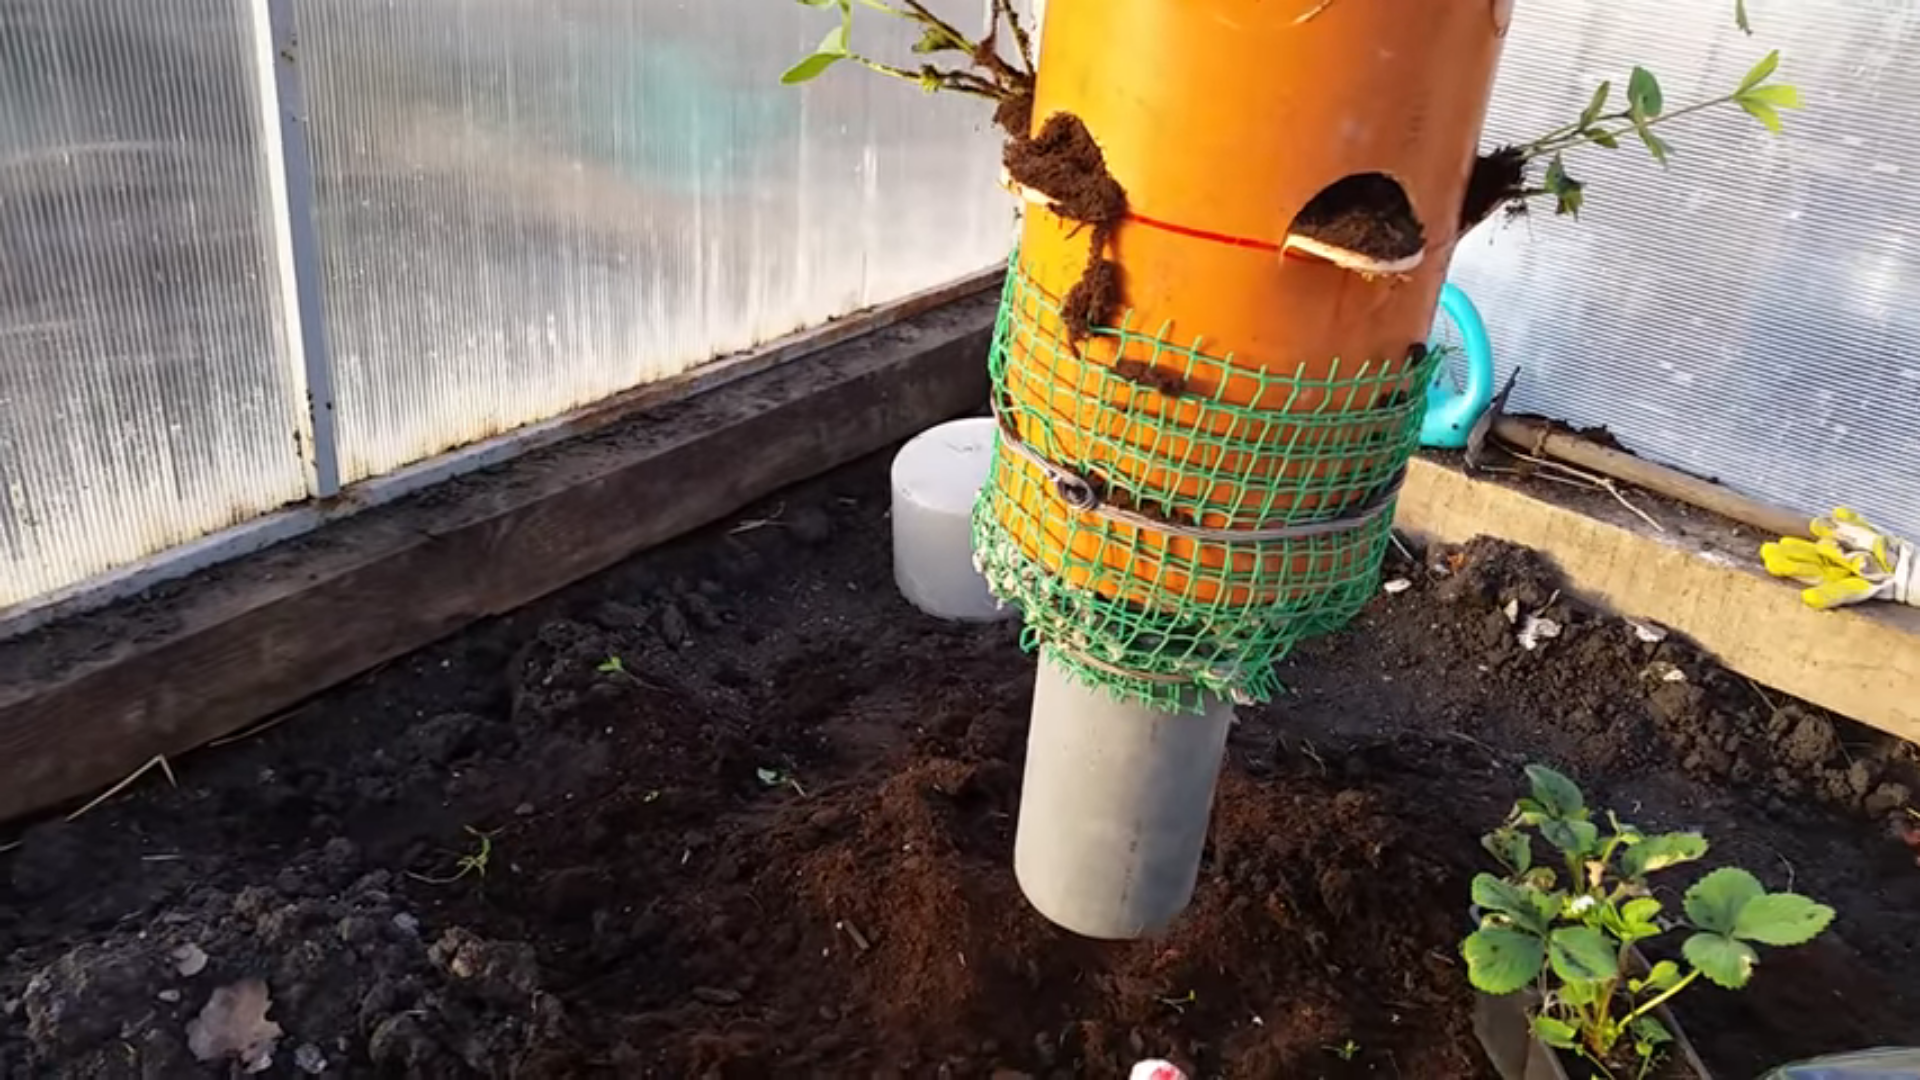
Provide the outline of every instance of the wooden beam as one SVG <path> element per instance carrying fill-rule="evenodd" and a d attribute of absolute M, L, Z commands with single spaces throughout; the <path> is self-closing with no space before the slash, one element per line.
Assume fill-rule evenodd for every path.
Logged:
<path fill-rule="evenodd" d="M 173 757 L 274 714 L 392 658 L 420 648 L 481 618 L 510 611 L 654 545 L 723 518 L 770 493 L 886 447 L 930 425 L 984 406 L 989 391 L 985 363 L 996 296 L 984 292 L 682 401 L 649 403 L 613 425 L 597 414 L 592 434 L 323 527 L 314 533 L 0 645 L 0 821 L 48 808 L 110 785 L 158 755 Z"/>
<path fill-rule="evenodd" d="M 1628 513 L 1609 520 L 1495 481 L 1476 479 L 1434 461 L 1416 458 L 1398 503 L 1396 525 L 1424 539 L 1461 544 L 1483 534 L 1542 551 L 1561 569 L 1571 589 L 1619 614 L 1653 620 L 1691 639 L 1736 673 L 1902 738 L 1920 744 L 1920 609 L 1881 603 L 1825 612 L 1809 609 L 1799 600 L 1799 585 L 1770 578 L 1759 565 L 1755 535 L 1723 525 L 1698 512 L 1684 519 L 1656 506 L 1653 514 L 1667 517 L 1668 534 L 1657 534 Z"/>

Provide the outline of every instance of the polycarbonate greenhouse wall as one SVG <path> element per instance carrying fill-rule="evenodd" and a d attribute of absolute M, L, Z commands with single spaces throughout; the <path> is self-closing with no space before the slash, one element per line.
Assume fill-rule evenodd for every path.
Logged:
<path fill-rule="evenodd" d="M 1782 49 L 1781 79 L 1801 86 L 1808 107 L 1787 115 L 1785 136 L 1776 138 L 1734 107 L 1675 121 L 1665 136 L 1678 149 L 1664 173 L 1635 145 L 1583 153 L 1569 168 L 1590 187 L 1579 222 L 1539 215 L 1529 223 L 1489 227 L 1463 242 L 1451 275 L 1481 307 L 1492 332 L 1502 378 L 1515 363 L 1523 368 L 1510 405 L 1585 426 L 1604 425 L 1634 452 L 1807 512 L 1849 504 L 1920 542 L 1920 122 L 1920 3 L 1915 0 L 1748 0 L 1754 37 L 1732 27 L 1733 0 L 1518 0 L 1486 138 L 1521 142 L 1575 119 L 1600 81 L 1612 78 L 1618 94 L 1636 62 L 1661 75 L 1670 105 L 1724 95 L 1773 46 Z"/>
<path fill-rule="evenodd" d="M 850 311 L 957 278 L 1002 258 L 1012 220 L 982 108 L 848 70 L 796 91 L 775 78 L 824 33 L 822 11 L 771 0 L 0 0 L 0 611 L 206 534 Z M 1663 75 L 1671 102 L 1720 93 L 1775 44 L 1810 101 L 1778 141 L 1736 111 L 1676 123 L 1677 157 L 1665 174 L 1632 150 L 1583 154 L 1573 170 L 1592 185 L 1584 218 L 1492 226 L 1464 242 L 1455 275 L 1488 316 L 1502 368 L 1525 368 L 1512 407 L 1609 428 L 1634 450 L 1807 510 L 1845 501 L 1920 535 L 1920 132 L 1907 119 L 1920 103 L 1920 4 L 1910 0 L 1749 0 L 1758 36 L 1733 30 L 1730 0 L 1520 0 L 1488 139 L 1518 140 L 1571 120 L 1595 83 L 1642 63 Z M 864 47 L 904 49 L 904 29 L 866 18 Z M 949 0 L 945 12 L 975 20 L 984 0 Z"/>
<path fill-rule="evenodd" d="M 1004 259 L 1014 212 L 997 186 L 997 145 L 983 108 L 849 70 L 802 90 L 780 86 L 779 73 L 817 45 L 832 16 L 781 0 L 0 0 L 0 609 L 264 513 L 836 317 L 985 269 Z M 906 50 L 906 26 L 871 18 L 861 32 L 875 51 Z M 288 154 L 277 134 L 286 113 L 308 137 Z M 949 0 L 946 11 L 978 12 L 978 0 Z"/>

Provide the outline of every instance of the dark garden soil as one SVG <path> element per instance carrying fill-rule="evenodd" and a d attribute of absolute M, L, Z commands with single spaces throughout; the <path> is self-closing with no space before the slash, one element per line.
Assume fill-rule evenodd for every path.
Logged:
<path fill-rule="evenodd" d="M 1024 128 L 1011 128 L 1002 159 L 1012 180 L 1049 198 L 1054 213 L 1088 228 L 1089 254 L 1082 275 L 1061 300 L 1062 317 L 1070 342 L 1080 342 L 1096 327 L 1110 325 L 1124 303 L 1120 266 L 1104 256 L 1115 229 L 1128 214 L 1127 193 L 1109 171 L 1102 150 L 1079 116 L 1057 112 L 1046 119 L 1038 133 L 1028 136 Z M 1031 99 L 1013 99 L 997 115 L 1004 125 L 1024 116 L 1031 123 Z"/>
<path fill-rule="evenodd" d="M 177 790 L 157 775 L 83 817 L 0 834 L 0 922 L 0 1077 L 225 1076 L 192 1060 L 187 1030 L 217 988 L 260 979 L 281 1031 L 267 1075 L 759 1077 L 1114 1077 L 1140 1056 L 1172 1056 L 1204 1077 L 1483 1077 L 1457 951 L 1479 831 L 1505 811 L 1524 759 L 1557 761 L 1608 804 L 1645 825 L 1705 827 L 1723 857 L 1836 905 L 1837 928 L 1814 946 L 1767 954 L 1751 993 L 1689 992 L 1680 1017 L 1722 1078 L 1811 1053 L 1920 1039 L 1920 866 L 1888 832 L 1914 763 L 1910 752 L 1727 675 L 1674 638 L 1655 645 L 1554 595 L 1550 572 L 1530 553 L 1486 545 L 1388 569 L 1412 587 L 1380 598 L 1348 634 L 1304 648 L 1285 668 L 1294 693 L 1272 708 L 1241 710 L 1199 892 L 1189 915 L 1160 941 L 1098 944 L 1062 935 L 1024 907 L 1009 865 L 1032 669 L 1009 626 L 954 628 L 917 616 L 891 589 L 884 459 L 874 459 L 362 678 L 256 734 L 176 761 Z M 1526 652 L 1503 608 L 1559 620 L 1562 634 Z"/>
<path fill-rule="evenodd" d="M 1424 230 L 1400 184 L 1383 174 L 1367 173 L 1344 178 L 1319 193 L 1301 209 L 1288 231 L 1346 250 L 1380 260 L 1397 260 L 1421 253 L 1425 246 Z"/>

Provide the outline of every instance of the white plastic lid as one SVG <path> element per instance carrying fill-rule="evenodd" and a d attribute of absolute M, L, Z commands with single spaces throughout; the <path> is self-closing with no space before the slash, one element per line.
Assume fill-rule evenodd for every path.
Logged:
<path fill-rule="evenodd" d="M 910 440 L 897 454 L 892 465 L 891 480 L 896 496 L 933 511 L 950 514 L 968 514 L 990 470 L 995 422 L 990 416 L 952 421 L 931 428 Z"/>

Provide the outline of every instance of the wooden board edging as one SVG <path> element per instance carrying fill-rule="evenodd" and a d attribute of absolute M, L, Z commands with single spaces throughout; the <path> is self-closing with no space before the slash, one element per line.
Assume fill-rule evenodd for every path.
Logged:
<path fill-rule="evenodd" d="M 590 434 L 327 525 L 305 536 L 0 644 L 0 822 L 39 811 L 105 788 L 159 755 L 173 757 L 266 718 L 392 658 L 406 654 L 488 616 L 513 610 L 666 540 L 719 520 L 768 494 L 875 452 L 935 423 L 984 407 L 988 392 L 986 356 L 998 294 L 987 292 L 940 307 L 687 399 L 654 404 Z"/>
<path fill-rule="evenodd" d="M 1910 741 L 1920 743 L 1920 609 L 1873 604 L 1830 612 L 1813 611 L 1800 602 L 1797 586 L 1770 578 L 1758 564 L 1756 550 L 1707 550 L 1636 527 L 1614 524 L 1497 482 L 1475 479 L 1442 464 L 1415 458 L 1400 498 L 1395 524 L 1417 537 L 1457 545 L 1482 534 L 1540 550 L 1557 564 L 1575 592 L 1619 614 L 1653 620 L 1695 641 L 1730 669 L 1766 685 Z"/>

